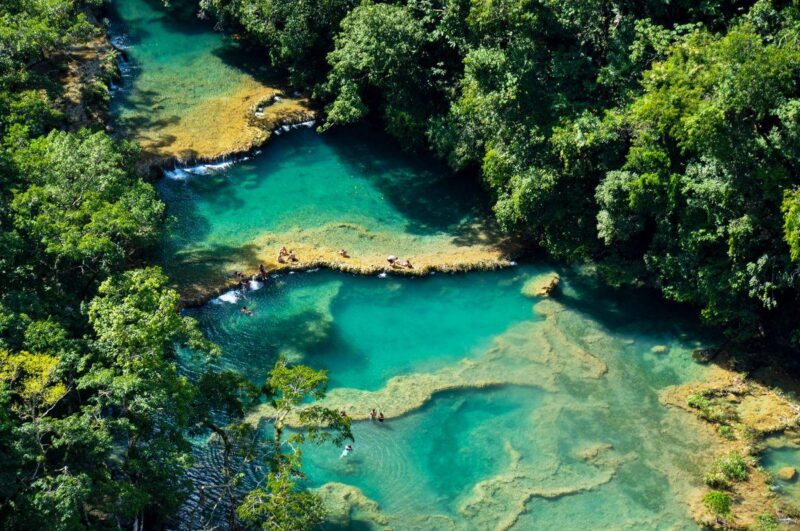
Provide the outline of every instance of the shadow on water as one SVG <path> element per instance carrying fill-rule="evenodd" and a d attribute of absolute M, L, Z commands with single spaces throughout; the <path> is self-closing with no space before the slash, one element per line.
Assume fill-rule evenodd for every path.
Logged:
<path fill-rule="evenodd" d="M 340 161 L 354 173 L 362 175 L 385 196 L 388 202 L 408 220 L 407 231 L 412 234 L 423 235 L 446 231 L 459 227 L 466 217 L 479 217 L 489 213 L 478 180 L 467 175 L 455 174 L 441 162 L 426 154 L 418 153 L 411 157 L 389 136 L 369 125 L 360 125 L 327 132 L 321 136 L 321 140 L 334 150 Z"/>
<path fill-rule="evenodd" d="M 704 325 L 697 320 L 697 308 L 688 305 L 666 301 L 661 293 L 654 289 L 638 287 L 626 287 L 614 288 L 604 284 L 597 278 L 581 273 L 578 269 L 562 267 L 558 272 L 567 276 L 569 284 L 574 288 L 576 296 L 562 290 L 558 296 L 559 302 L 597 322 L 611 332 L 618 332 L 636 326 L 644 326 L 648 331 L 674 334 L 678 340 L 685 337 L 694 337 L 693 341 L 683 346 L 689 347 L 696 346 L 697 339 L 713 343 L 719 340 L 718 332 L 714 329 Z"/>

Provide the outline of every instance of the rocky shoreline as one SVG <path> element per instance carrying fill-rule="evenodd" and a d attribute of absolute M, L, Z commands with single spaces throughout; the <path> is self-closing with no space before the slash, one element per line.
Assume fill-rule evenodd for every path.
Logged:
<path fill-rule="evenodd" d="M 662 403 L 681 409 L 704 420 L 710 436 L 715 438 L 719 444 L 717 460 L 740 460 L 746 467 L 746 471 L 733 478 L 720 477 L 713 465 L 705 475 L 706 489 L 701 489 L 692 496 L 691 511 L 693 518 L 707 528 L 728 529 L 763 528 L 768 523 L 797 525 L 798 508 L 777 493 L 773 487 L 775 478 L 759 465 L 759 456 L 766 449 L 765 438 L 779 434 L 796 434 L 800 424 L 800 405 L 790 399 L 780 390 L 770 385 L 769 380 L 737 372 L 733 358 L 721 355 L 708 382 L 687 384 L 666 389 L 660 397 Z M 729 511 L 716 511 L 708 500 L 710 492 L 722 493 L 729 501 Z"/>

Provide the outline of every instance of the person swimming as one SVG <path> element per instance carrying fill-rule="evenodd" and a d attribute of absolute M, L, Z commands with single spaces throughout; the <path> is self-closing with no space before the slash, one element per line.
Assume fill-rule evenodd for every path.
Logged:
<path fill-rule="evenodd" d="M 253 314 L 252 310 L 250 310 L 247 306 L 243 306 L 240 311 L 243 314 L 250 316 L 254 315 Z"/>
<path fill-rule="evenodd" d="M 381 412 L 380 411 L 378 418 L 379 422 L 384 422 L 385 418 L 383 413 Z"/>
<path fill-rule="evenodd" d="M 340 456 L 340 459 L 346 457 L 353 451 L 353 447 L 349 444 L 347 445 L 346 445 L 342 452 Z"/>

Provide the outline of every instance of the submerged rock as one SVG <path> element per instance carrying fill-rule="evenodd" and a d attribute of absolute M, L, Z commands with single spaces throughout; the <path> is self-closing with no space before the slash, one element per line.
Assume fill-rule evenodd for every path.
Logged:
<path fill-rule="evenodd" d="M 535 277 L 527 281 L 523 286 L 522 291 L 523 295 L 533 298 L 546 297 L 550 296 L 560 284 L 560 276 L 554 272 L 549 272 Z"/>
<path fill-rule="evenodd" d="M 651 352 L 655 354 L 664 354 L 668 352 L 669 351 L 669 347 L 665 345 L 656 345 L 651 348 Z"/>
<path fill-rule="evenodd" d="M 777 476 L 782 480 L 787 481 L 791 481 L 795 479 L 797 475 L 797 471 L 795 467 L 784 467 L 778 470 Z"/>
<path fill-rule="evenodd" d="M 708 363 L 718 355 L 719 350 L 714 348 L 699 348 L 692 351 L 692 356 L 695 361 L 699 363 Z"/>

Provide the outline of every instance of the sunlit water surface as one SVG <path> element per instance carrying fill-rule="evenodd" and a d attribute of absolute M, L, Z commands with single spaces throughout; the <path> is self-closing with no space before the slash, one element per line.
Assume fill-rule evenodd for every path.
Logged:
<path fill-rule="evenodd" d="M 397 528 L 486 528 L 505 518 L 519 529 L 619 526 L 655 528 L 692 527 L 685 502 L 700 476 L 706 440 L 692 417 L 659 404 L 658 393 L 664 387 L 703 378 L 704 369 L 691 361 L 690 350 L 700 344 L 701 334 L 673 310 L 657 306 L 647 294 L 609 293 L 574 273 L 563 272 L 564 286 L 556 300 L 538 304 L 549 309 L 545 316 L 533 311 L 538 302 L 521 294 L 523 283 L 547 268 L 528 264 L 500 272 L 441 275 L 417 279 L 359 277 L 324 271 L 273 276 L 261 289 L 188 311 L 226 352 L 219 363 L 260 382 L 280 352 L 291 359 L 330 371 L 332 388 L 381 389 L 391 377 L 409 374 L 434 374 L 465 359 L 487 364 L 499 374 L 508 374 L 511 357 L 485 360 L 489 351 L 536 357 L 540 348 L 554 349 L 550 364 L 530 373 L 528 384 L 460 389 L 439 393 L 421 407 L 384 423 L 365 421 L 354 423 L 354 453 L 340 460 L 340 447 L 306 447 L 305 467 L 311 488 L 334 482 L 355 486 L 380 509 L 355 507 L 349 516 L 365 525 L 385 522 Z M 599 377 L 567 358 L 576 346 L 603 363 L 608 371 Z M 383 409 L 387 404 L 367 402 L 356 407 Z M 255 312 L 251 317 L 239 312 L 244 304 Z M 214 459 L 213 452 L 201 453 L 201 462 Z M 541 336 L 557 337 L 556 343 L 541 342 Z M 668 348 L 666 353 L 652 351 L 657 346 Z"/>

